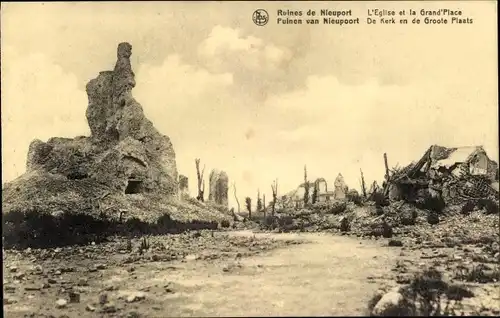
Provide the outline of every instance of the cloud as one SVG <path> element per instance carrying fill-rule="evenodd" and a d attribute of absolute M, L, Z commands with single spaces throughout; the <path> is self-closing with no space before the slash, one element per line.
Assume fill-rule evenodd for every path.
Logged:
<path fill-rule="evenodd" d="M 137 84 L 133 91 L 133 95 L 143 106 L 146 116 L 151 119 L 159 130 L 176 139 L 183 139 L 192 133 L 210 134 L 208 124 L 216 120 L 219 115 L 230 107 L 227 102 L 227 89 L 233 85 L 233 75 L 229 73 L 221 73 L 215 74 L 204 68 L 187 64 L 177 55 L 170 55 L 158 66 L 147 64 L 140 65 L 136 73 L 136 80 Z"/>
<path fill-rule="evenodd" d="M 286 48 L 277 46 L 271 43 L 265 43 L 263 40 L 253 36 L 241 36 L 240 30 L 221 26 L 214 27 L 208 37 L 199 45 L 198 50 L 200 57 L 205 58 L 209 66 L 213 68 L 225 70 L 229 69 L 233 70 L 236 62 L 243 67 L 249 70 L 259 70 L 276 71 L 285 63 L 291 59 L 291 52 Z"/>
<path fill-rule="evenodd" d="M 162 115 L 166 112 L 170 113 L 174 110 L 181 111 L 194 108 L 193 102 L 198 102 L 207 98 L 214 99 L 222 91 L 233 84 L 233 75 L 230 73 L 220 73 L 216 74 L 212 73 L 206 69 L 187 64 L 183 61 L 179 55 L 169 55 L 160 66 L 145 64 L 140 65 L 137 72 L 137 85 L 133 92 L 137 99 L 146 103 L 152 102 L 157 105 L 165 105 L 165 107 L 155 107 L 156 115 Z"/>
<path fill-rule="evenodd" d="M 213 56 L 224 51 L 238 51 L 236 53 L 250 51 L 257 52 L 262 47 L 263 43 L 261 39 L 251 36 L 247 36 L 246 38 L 240 37 L 240 30 L 219 26 L 215 26 L 212 30 L 208 38 L 200 44 L 200 54 L 205 55 L 211 55 Z"/>
<path fill-rule="evenodd" d="M 22 174 L 25 170 L 28 146 L 34 138 L 45 140 L 53 136 L 66 137 L 89 134 L 90 132 L 86 121 L 85 112 L 88 100 L 85 93 L 77 84 L 77 79 L 72 73 L 66 72 L 59 66 L 53 63 L 42 54 L 34 53 L 26 55 L 18 52 L 9 46 L 2 47 L 2 181 L 10 180 Z"/>
<path fill-rule="evenodd" d="M 266 99 L 269 95 L 287 90 L 290 84 L 287 75 L 290 70 L 290 66 L 293 59 L 293 53 L 290 49 L 256 37 L 242 35 L 240 30 L 218 25 L 214 27 L 208 37 L 201 42 L 198 47 L 198 62 L 204 65 L 213 72 L 230 72 L 234 75 L 234 79 L 237 84 L 232 89 L 245 98 L 251 98 L 260 102 Z"/>

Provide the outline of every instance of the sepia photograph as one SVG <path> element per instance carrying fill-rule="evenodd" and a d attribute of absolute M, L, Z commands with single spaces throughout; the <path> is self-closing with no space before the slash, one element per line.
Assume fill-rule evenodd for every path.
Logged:
<path fill-rule="evenodd" d="M 500 316 L 500 250 L 497 1 L 163 1 L 27 2 L 1 1 L 1 109 L 3 312 L 5 317 L 255 317 L 302 316 Z"/>

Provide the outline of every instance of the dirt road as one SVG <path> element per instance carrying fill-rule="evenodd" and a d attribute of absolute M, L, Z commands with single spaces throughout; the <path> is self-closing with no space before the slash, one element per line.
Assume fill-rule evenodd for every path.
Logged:
<path fill-rule="evenodd" d="M 57 317 L 93 317 L 97 316 L 114 317 L 246 316 L 325 315 L 361 315 L 365 313 L 367 302 L 376 290 L 389 279 L 400 248 L 382 246 L 386 241 L 360 241 L 354 238 L 316 233 L 290 234 L 255 233 L 256 239 L 250 239 L 244 248 L 239 242 L 246 238 L 236 236 L 254 236 L 252 232 L 231 232 L 232 240 L 218 234 L 210 239 L 218 246 L 216 254 L 232 255 L 228 257 L 205 257 L 213 252 L 193 241 L 182 250 L 192 249 L 180 259 L 168 261 L 141 261 L 129 263 L 122 261 L 126 254 L 116 252 L 110 247 L 102 254 L 88 253 L 99 258 L 68 256 L 41 263 L 30 257 L 9 257 L 9 266 L 4 271 L 10 275 L 8 285 L 4 284 L 4 290 L 10 288 L 9 305 L 4 307 L 7 317 L 20 317 L 34 313 Z M 279 249 L 266 249 L 260 238 L 273 238 L 279 240 L 302 240 L 308 242 L 301 244 L 275 244 Z M 68 290 L 79 294 L 79 301 L 58 307 L 55 301 L 68 298 Z M 42 264 L 44 274 L 29 274 L 35 264 Z M 104 262 L 108 265 L 97 271 L 87 269 L 97 263 Z M 88 250 L 100 251 L 104 249 L 99 246 L 89 246 Z M 16 282 L 15 276 L 26 272 L 26 277 Z M 260 250 L 259 254 L 248 254 L 248 247 L 252 250 Z M 12 265 L 17 265 L 17 271 L 12 273 Z M 157 240 L 169 240 L 160 236 Z M 35 287 L 46 281 L 43 287 Z M 83 277 L 85 284 L 78 283 Z"/>
<path fill-rule="evenodd" d="M 137 280 L 143 285 L 153 285 L 160 281 L 174 281 L 180 291 L 171 295 L 158 295 L 148 300 L 161 305 L 145 315 L 164 316 L 239 316 L 342 315 L 361 315 L 365 313 L 367 301 L 378 288 L 377 276 L 381 278 L 389 273 L 399 252 L 397 248 L 382 247 L 380 242 L 360 242 L 352 238 L 317 234 L 256 234 L 260 236 L 287 239 L 305 239 L 311 243 L 292 246 L 270 252 L 266 255 L 252 257 L 224 264 L 202 264 L 198 261 L 185 263 L 178 270 L 160 273 L 154 269 L 146 267 L 139 270 L 140 276 Z M 233 235 L 254 235 L 248 232 L 240 232 Z M 132 284 L 131 289 L 138 288 Z M 158 274 L 152 275 L 152 270 Z"/>

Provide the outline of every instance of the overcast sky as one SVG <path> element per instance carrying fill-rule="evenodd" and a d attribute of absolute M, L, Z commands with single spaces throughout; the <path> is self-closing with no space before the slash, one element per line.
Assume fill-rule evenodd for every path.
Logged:
<path fill-rule="evenodd" d="M 302 181 L 304 163 L 308 167 L 310 178 L 324 177 L 332 188 L 335 177 L 341 172 L 350 187 L 359 188 L 359 168 L 363 169 L 367 182 L 381 181 L 384 173 L 383 153 L 387 152 L 390 166 L 403 165 L 419 158 L 431 144 L 450 146 L 483 145 L 493 159 L 498 160 L 497 33 L 496 1 L 421 3 L 413 1 L 408 3 L 354 2 L 285 3 L 273 2 L 97 3 L 2 3 L 1 17 L 2 81 L 2 182 L 12 180 L 24 172 L 29 143 L 36 138 L 46 140 L 52 136 L 71 137 L 90 134 L 84 113 L 88 103 L 84 86 L 102 70 L 113 70 L 118 42 L 128 41 L 133 47 L 132 63 L 138 84 L 132 92 L 159 131 L 173 139 L 179 173 L 188 175 L 191 193 L 195 196 L 196 188 L 194 159 L 199 157 L 206 166 L 207 179 L 211 168 L 224 169 L 237 187 L 241 203 L 247 195 L 255 199 L 258 188 L 271 198 L 271 181 L 278 177 L 280 194 L 288 192 Z M 273 18 L 277 9 L 349 9 L 364 22 L 368 8 L 420 9 L 425 7 L 461 9 L 475 20 L 473 24 L 436 26 L 422 25 L 395 26 L 391 25 L 276 25 Z M 251 20 L 252 12 L 259 7 L 266 9 L 273 19 L 264 27 L 255 26 Z"/>

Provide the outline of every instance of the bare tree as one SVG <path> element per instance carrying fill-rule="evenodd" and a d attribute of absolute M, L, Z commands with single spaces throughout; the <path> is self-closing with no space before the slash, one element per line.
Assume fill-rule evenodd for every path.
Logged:
<path fill-rule="evenodd" d="M 251 219 L 251 198 L 249 197 L 247 197 L 245 198 L 246 208 L 248 212 L 248 218 Z"/>
<path fill-rule="evenodd" d="M 266 208 L 267 210 L 266 205 L 265 194 L 263 194 L 263 213 L 265 218 L 266 216 Z"/>
<path fill-rule="evenodd" d="M 312 198 L 312 204 L 315 204 L 317 202 L 319 189 L 319 183 L 317 179 L 314 184 Z"/>
<path fill-rule="evenodd" d="M 277 200 L 278 182 L 277 178 L 276 180 L 274 180 L 272 185 L 271 185 L 273 197 L 272 206 L 272 216 L 274 216 L 275 212 L 275 208 Z"/>
<path fill-rule="evenodd" d="M 257 205 L 256 210 L 257 212 L 261 212 L 262 210 L 262 202 L 260 196 L 260 190 L 258 190 L 257 197 Z"/>
<path fill-rule="evenodd" d="M 238 213 L 240 213 L 240 205 L 236 192 L 236 187 L 234 181 L 233 183 L 233 191 L 234 195 L 238 208 Z"/>
<path fill-rule="evenodd" d="M 304 196 L 304 206 L 307 206 L 309 203 L 309 184 L 307 176 L 307 168 L 305 164 L 304 167 L 304 191 L 305 189 Z"/>
<path fill-rule="evenodd" d="M 389 182 L 390 177 L 388 165 L 387 153 L 384 153 L 383 155 L 384 159 L 385 171 L 385 180 L 383 183 L 383 189 L 384 196 L 388 196 L 389 192 Z"/>
<path fill-rule="evenodd" d="M 383 157 L 384 157 L 385 174 L 385 180 L 388 181 L 389 181 L 389 176 L 390 178 L 388 164 L 387 153 L 384 153 Z"/>
<path fill-rule="evenodd" d="M 366 200 L 367 195 L 366 191 L 366 187 L 364 177 L 362 170 L 363 169 L 360 169 L 361 175 L 361 187 L 363 196 Z"/>
<path fill-rule="evenodd" d="M 198 184 L 197 182 L 198 189 L 198 193 L 197 200 L 201 202 L 204 202 L 204 196 L 205 186 L 204 177 L 205 165 L 202 170 L 200 174 L 200 169 L 199 167 L 200 163 L 200 159 L 196 158 L 195 161 L 197 173 L 197 178 Z"/>

